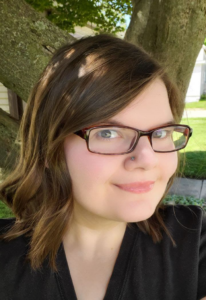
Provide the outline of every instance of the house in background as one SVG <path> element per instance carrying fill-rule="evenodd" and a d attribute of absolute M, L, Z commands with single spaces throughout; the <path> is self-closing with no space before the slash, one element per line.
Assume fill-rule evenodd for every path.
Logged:
<path fill-rule="evenodd" d="M 1 108 L 7 112 L 10 113 L 8 98 L 8 91 L 6 87 L 1 83 L 0 84 L 0 108 Z"/>
<path fill-rule="evenodd" d="M 186 102 L 191 102 L 198 101 L 202 94 L 206 94 L 206 46 L 203 46 L 197 58 L 190 82 L 186 97 Z M 11 114 L 15 118 L 19 119 L 22 114 L 22 109 L 24 110 L 26 103 L 22 101 L 13 92 L 9 90 L 0 83 L 0 108 Z M 84 36 L 94 35 L 95 31 L 93 30 L 94 26 L 88 24 L 84 27 L 78 27 L 80 26 L 75 27 L 75 33 L 71 34 L 78 39 Z M 116 35 L 120 38 L 124 38 L 125 32 L 121 32 Z"/>
<path fill-rule="evenodd" d="M 186 102 L 192 102 L 199 101 L 200 97 L 205 94 L 206 94 L 206 46 L 203 45 L 201 49 L 197 58 L 195 66 L 191 77 L 189 86 L 187 91 L 186 98 Z"/>

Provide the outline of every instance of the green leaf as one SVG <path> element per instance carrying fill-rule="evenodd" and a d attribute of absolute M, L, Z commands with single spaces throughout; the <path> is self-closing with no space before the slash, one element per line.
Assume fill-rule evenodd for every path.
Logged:
<path fill-rule="evenodd" d="M 162 203 L 168 205 L 166 204 L 181 205 L 194 205 L 201 206 L 206 212 L 206 204 L 204 200 L 205 199 L 200 199 L 190 196 L 172 195 L 168 195 L 163 199 Z"/>
<path fill-rule="evenodd" d="M 58 0 L 54 1 L 50 0 L 25 0 L 32 6 L 37 10 L 45 13 L 46 17 L 57 26 L 64 30 L 66 30 L 69 32 L 74 32 L 75 26 L 85 26 L 89 22 L 96 25 L 95 31 L 99 33 L 101 32 L 114 33 L 124 31 L 126 26 L 126 21 L 124 17 L 126 14 L 131 16 L 132 12 L 132 5 L 131 0 L 115 0 L 111 1 L 107 0 Z"/>

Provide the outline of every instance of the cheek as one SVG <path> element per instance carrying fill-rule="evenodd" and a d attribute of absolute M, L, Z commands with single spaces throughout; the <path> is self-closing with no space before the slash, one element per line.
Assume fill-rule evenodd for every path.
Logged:
<path fill-rule="evenodd" d="M 91 188 L 91 187 L 96 185 L 101 179 L 101 177 L 103 181 L 105 176 L 106 171 L 104 168 L 104 166 L 99 160 L 91 158 L 90 156 L 84 156 L 84 158 L 75 156 L 75 158 L 73 155 L 73 160 L 71 164 L 69 169 L 71 173 L 72 181 L 80 184 L 81 183 L 82 184 L 78 186 L 84 186 L 87 188 Z"/>
<path fill-rule="evenodd" d="M 74 147 L 71 143 L 69 147 L 65 146 L 65 152 L 68 169 L 70 174 L 73 186 L 74 187 L 84 190 L 86 189 L 87 191 L 93 189 L 97 186 L 99 182 L 103 183 L 107 181 L 109 176 L 110 170 L 105 157 L 97 154 L 91 153 L 88 151 L 84 144 L 82 145 L 78 145 L 78 147 Z"/>
<path fill-rule="evenodd" d="M 160 158 L 161 163 L 161 167 L 162 175 L 164 176 L 162 176 L 164 180 L 168 181 L 170 177 L 174 174 L 177 168 L 178 162 L 178 157 L 177 152 L 172 152 L 170 153 L 164 153 L 160 154 L 161 156 L 161 160 Z"/>
<path fill-rule="evenodd" d="M 72 193 L 75 201 L 87 210 L 93 212 L 100 214 L 105 210 L 105 202 L 101 200 L 106 198 L 107 194 L 107 189 L 106 188 L 111 177 L 113 172 L 114 166 L 107 163 L 108 157 L 99 155 L 91 153 L 86 149 L 86 151 L 77 148 L 75 152 L 71 151 L 67 157 L 67 164 L 69 171 L 71 179 L 72 185 Z"/>

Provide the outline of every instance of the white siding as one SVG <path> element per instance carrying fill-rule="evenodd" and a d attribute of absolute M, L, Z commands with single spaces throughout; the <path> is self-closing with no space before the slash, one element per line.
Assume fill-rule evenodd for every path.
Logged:
<path fill-rule="evenodd" d="M 192 102 L 199 101 L 200 98 L 206 89 L 206 59 L 205 50 L 206 52 L 205 46 L 203 46 L 200 51 L 198 56 L 196 62 L 191 78 L 187 92 L 185 102 Z"/>
<path fill-rule="evenodd" d="M 200 98 L 201 80 L 201 65 L 195 65 L 191 78 L 187 93 L 186 100 L 186 102 L 191 102 L 198 101 Z"/>
<path fill-rule="evenodd" d="M 79 39 L 85 36 L 91 36 L 95 35 L 95 31 L 93 30 L 93 26 L 91 25 L 95 25 L 88 22 L 87 25 L 82 27 L 78 26 L 74 27 L 75 33 L 69 33 L 72 35 L 76 38 Z M 118 37 L 123 39 L 125 34 L 125 32 L 119 32 L 115 34 L 118 36 Z"/>
<path fill-rule="evenodd" d="M 1 82 L 0 84 L 0 108 L 4 110 L 9 113 L 9 109 L 8 96 L 7 89 Z"/>

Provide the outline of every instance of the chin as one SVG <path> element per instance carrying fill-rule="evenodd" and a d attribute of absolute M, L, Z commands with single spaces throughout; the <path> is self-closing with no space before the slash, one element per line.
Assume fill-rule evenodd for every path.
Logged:
<path fill-rule="evenodd" d="M 128 211 L 123 214 L 121 220 L 128 223 L 134 223 L 147 220 L 148 219 L 155 213 L 156 206 L 152 205 L 143 205 L 142 207 L 136 208 L 136 209 L 129 212 Z"/>
<path fill-rule="evenodd" d="M 151 214 L 145 214 L 139 215 L 136 217 L 132 217 L 134 218 L 130 217 L 132 218 L 128 218 L 127 223 L 134 223 L 144 221 L 150 218 L 153 214 L 153 213 Z"/>

